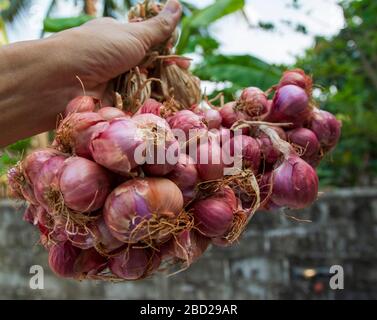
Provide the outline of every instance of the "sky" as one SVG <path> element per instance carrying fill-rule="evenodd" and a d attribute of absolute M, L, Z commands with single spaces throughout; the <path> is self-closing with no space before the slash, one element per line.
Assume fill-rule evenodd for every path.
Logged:
<path fill-rule="evenodd" d="M 221 44 L 220 52 L 228 54 L 251 54 L 270 63 L 282 63 L 289 64 L 294 63 L 295 57 L 303 54 L 306 49 L 312 46 L 315 35 L 330 36 L 335 34 L 343 27 L 344 21 L 341 11 L 335 0 L 301 0 L 302 7 L 299 11 L 286 6 L 291 0 L 247 0 L 245 11 L 251 23 L 255 26 L 259 21 L 266 22 L 272 22 L 278 26 L 278 31 L 272 32 L 249 27 L 241 13 L 236 13 L 226 17 L 214 24 L 211 31 Z M 27 19 L 23 19 L 25 23 L 17 23 L 16 27 L 8 28 L 7 32 L 11 42 L 15 41 L 37 39 L 40 34 L 41 25 L 50 0 L 35 0 L 28 13 Z M 305 35 L 295 32 L 289 27 L 280 22 L 285 19 L 301 23 L 308 27 L 309 34 Z M 60 1 L 60 6 L 56 11 L 62 16 L 67 16 L 78 13 L 78 8 L 68 5 L 68 1 Z M 188 0 L 199 7 L 204 7 L 213 2 L 213 0 Z"/>

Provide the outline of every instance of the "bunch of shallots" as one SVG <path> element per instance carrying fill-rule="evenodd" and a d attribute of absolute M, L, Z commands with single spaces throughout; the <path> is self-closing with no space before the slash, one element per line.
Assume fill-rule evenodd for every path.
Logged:
<path fill-rule="evenodd" d="M 69 103 L 56 131 L 55 140 L 50 148 L 35 151 L 8 172 L 9 182 L 13 197 L 26 200 L 29 204 L 23 218 L 38 228 L 42 245 L 48 250 L 50 267 L 59 276 L 80 279 L 125 280 L 140 280 L 162 270 L 177 271 L 188 267 L 201 256 L 210 245 L 229 246 L 237 242 L 256 211 L 283 208 L 300 209 L 309 206 L 317 199 L 318 179 L 315 169 L 326 154 L 335 147 L 340 136 L 341 123 L 331 114 L 315 107 L 312 97 L 312 79 L 301 70 L 292 70 L 284 73 L 279 83 L 266 93 L 255 87 L 245 88 L 238 99 L 217 107 L 201 99 L 198 81 L 188 70 L 189 64 L 186 59 L 170 55 L 175 41 L 174 37 L 157 50 L 158 56 L 151 54 L 150 59 L 137 69 L 125 75 L 127 84 L 120 93 L 124 103 L 103 107 L 99 100 L 89 96 L 79 96 Z M 148 0 L 148 7 L 141 3 L 131 11 L 130 20 L 135 23 L 158 13 L 161 7 Z"/>

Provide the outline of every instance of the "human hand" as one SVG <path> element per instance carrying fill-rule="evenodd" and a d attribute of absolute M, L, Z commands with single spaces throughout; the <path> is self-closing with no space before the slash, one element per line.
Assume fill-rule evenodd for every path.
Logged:
<path fill-rule="evenodd" d="M 136 66 L 142 61 L 149 49 L 167 40 L 175 29 L 181 15 L 181 7 L 178 0 L 169 0 L 160 14 L 152 19 L 142 22 L 124 24 L 110 18 L 95 19 L 82 26 L 59 33 L 47 39 L 17 43 L 6 46 L 0 49 L 0 74 L 4 81 L 0 81 L 0 125 L 2 132 L 0 139 L 0 147 L 5 146 L 18 140 L 55 128 L 57 115 L 63 112 L 69 100 L 83 93 L 79 82 L 76 77 L 81 79 L 85 87 L 86 94 L 103 100 L 111 90 L 109 84 L 112 79 Z"/>
<path fill-rule="evenodd" d="M 169 0 L 163 11 L 155 18 L 142 22 L 124 24 L 110 18 L 95 19 L 78 28 L 68 30 L 57 35 L 55 40 L 64 42 L 64 73 L 58 76 L 66 82 L 65 87 L 69 87 L 73 98 L 82 92 L 76 77 L 77 76 L 81 79 L 88 94 L 100 98 L 104 98 L 104 94 L 112 91 L 108 87 L 109 81 L 138 65 L 142 61 L 149 49 L 166 41 L 174 31 L 181 16 L 181 6 L 177 0 Z"/>

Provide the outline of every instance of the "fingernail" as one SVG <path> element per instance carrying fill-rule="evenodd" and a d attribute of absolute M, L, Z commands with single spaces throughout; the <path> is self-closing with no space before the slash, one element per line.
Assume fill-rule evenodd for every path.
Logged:
<path fill-rule="evenodd" d="M 174 0 L 169 0 L 166 4 L 163 11 L 167 12 L 171 14 L 175 14 L 179 12 L 181 8 L 181 7 L 178 1 Z"/>

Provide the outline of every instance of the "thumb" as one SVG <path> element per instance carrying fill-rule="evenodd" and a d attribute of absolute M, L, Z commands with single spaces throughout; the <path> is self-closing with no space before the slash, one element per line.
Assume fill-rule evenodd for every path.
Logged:
<path fill-rule="evenodd" d="M 181 17 L 182 12 L 182 8 L 178 0 L 168 0 L 163 9 L 157 16 L 153 18 L 140 23 L 134 24 L 140 27 L 140 36 L 144 44 L 149 48 L 157 45 L 162 43 L 170 37 L 176 28 L 179 21 Z"/>

